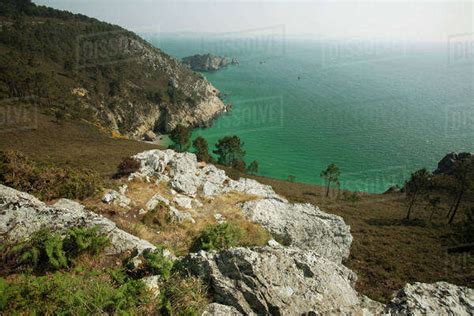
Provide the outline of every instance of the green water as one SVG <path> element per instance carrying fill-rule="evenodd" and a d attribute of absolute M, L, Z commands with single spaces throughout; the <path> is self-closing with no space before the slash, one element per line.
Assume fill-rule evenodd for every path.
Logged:
<path fill-rule="evenodd" d="M 224 135 L 239 135 L 245 144 L 247 162 L 258 159 L 260 166 L 260 175 L 283 179 L 293 174 L 298 182 L 321 184 L 320 171 L 331 163 L 336 163 L 342 171 L 341 187 L 366 192 L 384 192 L 390 185 L 403 183 L 409 173 L 422 167 L 433 169 L 441 158 L 449 151 L 474 151 L 473 56 L 448 58 L 451 53 L 445 44 L 429 44 L 392 43 L 375 47 L 373 43 L 366 46 L 354 46 L 335 43 L 286 39 L 285 41 L 273 38 L 269 45 L 254 45 L 247 39 L 224 39 L 216 37 L 161 37 L 143 36 L 158 47 L 178 58 L 193 54 L 209 52 L 238 58 L 241 64 L 213 73 L 205 73 L 206 78 L 226 95 L 225 100 L 234 106 L 232 111 L 219 118 L 211 128 L 194 132 L 194 136 L 201 135 L 213 144 Z"/>

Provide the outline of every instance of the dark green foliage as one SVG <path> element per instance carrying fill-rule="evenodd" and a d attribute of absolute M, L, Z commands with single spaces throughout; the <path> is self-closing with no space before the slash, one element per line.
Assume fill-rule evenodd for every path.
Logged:
<path fill-rule="evenodd" d="M 12 253 L 17 259 L 17 264 L 21 266 L 30 266 L 35 270 L 56 270 L 68 267 L 68 260 L 63 249 L 63 238 L 58 234 L 54 234 L 47 230 L 43 229 L 31 235 L 33 236 L 27 241 L 19 244 L 12 248 Z"/>
<path fill-rule="evenodd" d="M 86 252 L 96 255 L 109 243 L 109 239 L 105 236 L 99 234 L 97 227 L 90 228 L 78 227 L 69 230 L 64 238 L 58 234 L 46 229 L 42 229 L 36 232 L 27 240 L 19 243 L 13 246 L 2 255 L 4 263 L 4 269 L 8 265 L 13 271 L 24 267 L 30 267 L 36 271 L 52 271 L 60 269 L 67 268 L 74 259 L 81 254 Z"/>
<path fill-rule="evenodd" d="M 193 146 L 195 150 L 195 153 L 197 157 L 198 161 L 208 162 L 212 162 L 213 158 L 209 155 L 209 151 L 208 144 L 207 140 L 200 136 L 198 136 L 193 142 Z"/>
<path fill-rule="evenodd" d="M 336 184 L 339 185 L 339 178 L 341 173 L 339 168 L 333 163 L 329 165 L 328 166 L 325 170 L 321 171 L 320 176 L 325 179 L 326 187 L 326 197 L 330 196 L 329 195 L 329 190 L 332 184 Z"/>
<path fill-rule="evenodd" d="M 170 145 L 170 149 L 171 148 L 179 152 L 183 152 L 187 150 L 189 148 L 190 142 L 191 133 L 191 129 L 182 125 L 177 125 L 171 132 L 169 136 L 171 140 L 172 140 L 174 144 Z"/>
<path fill-rule="evenodd" d="M 132 253 L 130 257 L 126 259 L 124 263 L 125 271 L 126 275 L 131 278 L 136 279 L 151 275 L 159 275 L 165 280 L 169 279 L 173 266 L 173 261 L 165 255 L 165 249 L 159 246 L 154 250 L 147 249 L 140 254 L 136 251 Z M 137 267 L 136 265 L 137 261 L 141 262 Z M 133 259 L 140 259 L 138 260 L 132 260 Z"/>
<path fill-rule="evenodd" d="M 140 169 L 141 165 L 140 161 L 137 160 L 131 157 L 127 157 L 121 162 L 117 168 L 117 171 L 115 175 L 116 178 L 127 177 L 132 173 L 136 172 Z"/>
<path fill-rule="evenodd" d="M 10 315 L 15 314 L 40 315 L 70 315 L 113 314 L 124 315 L 145 313 L 141 308 L 152 300 L 142 281 L 130 280 L 121 285 L 114 285 L 112 281 L 102 276 L 98 276 L 94 273 L 80 274 L 58 272 L 44 276 L 21 275 L 12 281 L 7 282 L 0 278 L 0 314 Z"/>
<path fill-rule="evenodd" d="M 259 166 L 258 161 L 254 160 L 256 161 L 251 162 L 249 166 L 247 168 L 247 172 L 251 174 L 257 174 L 259 169 Z"/>
<path fill-rule="evenodd" d="M 80 253 L 87 252 L 94 255 L 98 255 L 105 247 L 109 245 L 110 241 L 108 237 L 103 235 L 99 234 L 99 227 L 85 228 L 87 227 L 74 227 L 69 230 L 66 238 L 64 241 L 64 248 L 69 257 L 77 257 Z"/>
<path fill-rule="evenodd" d="M 233 247 L 238 246 L 240 241 L 242 237 L 242 231 L 239 227 L 229 223 L 223 223 L 221 224 L 208 226 L 201 234 L 196 240 L 192 248 L 194 251 L 203 250 L 222 250 Z"/>
<path fill-rule="evenodd" d="M 41 199 L 49 200 L 59 198 L 84 199 L 95 194 L 101 186 L 101 181 L 99 176 L 94 172 L 87 170 L 80 170 L 69 168 L 62 168 L 35 163 L 20 153 L 11 151 L 0 151 L 0 183 L 9 186 L 18 190 L 33 194 Z"/>
<path fill-rule="evenodd" d="M 148 250 L 148 249 L 143 252 L 143 254 L 145 269 L 152 275 L 158 275 L 162 276 L 165 280 L 169 278 L 171 271 L 173 267 L 173 262 L 169 258 L 164 255 L 164 248 L 160 247 L 153 251 Z"/>
<path fill-rule="evenodd" d="M 216 149 L 212 152 L 218 156 L 218 163 L 225 166 L 236 167 L 245 170 L 245 164 L 244 160 L 245 152 L 243 149 L 244 144 L 243 144 L 238 136 L 227 136 L 218 140 L 217 144 L 215 145 Z"/>

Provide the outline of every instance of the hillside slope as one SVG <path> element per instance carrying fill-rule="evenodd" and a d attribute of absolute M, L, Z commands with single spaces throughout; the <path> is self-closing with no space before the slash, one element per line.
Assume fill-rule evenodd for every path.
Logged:
<path fill-rule="evenodd" d="M 18 1 L 2 0 L 0 6 L 0 96 L 3 104 L 33 102 L 60 118 L 65 116 L 86 120 L 133 138 L 140 138 L 149 130 L 168 131 L 178 124 L 189 126 L 206 126 L 225 109 L 219 97 L 219 91 L 203 78 L 160 50 L 153 47 L 133 33 L 116 26 L 83 16 L 36 5 L 27 0 Z"/>

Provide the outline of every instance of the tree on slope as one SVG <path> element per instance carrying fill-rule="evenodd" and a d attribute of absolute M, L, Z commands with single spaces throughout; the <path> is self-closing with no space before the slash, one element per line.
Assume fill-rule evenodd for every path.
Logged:
<path fill-rule="evenodd" d="M 408 201 L 408 207 L 407 212 L 406 219 L 409 220 L 412 213 L 413 208 L 416 203 L 418 198 L 425 193 L 429 186 L 431 179 L 431 175 L 425 167 L 411 174 L 410 178 L 405 184 L 406 197 Z"/>
<path fill-rule="evenodd" d="M 190 144 L 191 130 L 188 128 L 182 125 L 177 125 L 171 132 L 169 136 L 171 140 L 172 140 L 174 144 L 170 145 L 170 148 L 175 150 L 179 152 L 183 152 L 187 150 L 189 148 Z"/>
<path fill-rule="evenodd" d="M 320 173 L 320 176 L 325 179 L 326 187 L 326 197 L 330 196 L 329 195 L 329 191 L 332 184 L 339 184 L 340 170 L 333 162 L 332 164 L 328 165 L 328 167 Z"/>
<path fill-rule="evenodd" d="M 209 154 L 208 144 L 207 140 L 200 136 L 199 136 L 193 141 L 193 145 L 194 151 L 198 160 L 199 161 L 208 162 L 212 162 L 212 158 Z"/>
<path fill-rule="evenodd" d="M 474 189 L 474 170 L 473 161 L 467 159 L 456 162 L 454 171 L 455 187 L 455 191 L 456 193 L 454 201 L 448 213 L 449 219 L 448 223 L 452 223 L 458 210 L 462 200 L 466 193 Z"/>
<path fill-rule="evenodd" d="M 239 166 L 239 168 L 243 168 L 245 171 L 245 163 L 243 159 L 246 153 L 243 149 L 244 144 L 243 144 L 238 136 L 226 136 L 225 138 L 219 139 L 215 146 L 217 149 L 212 152 L 218 156 L 218 163 L 227 166 L 234 167 Z"/>

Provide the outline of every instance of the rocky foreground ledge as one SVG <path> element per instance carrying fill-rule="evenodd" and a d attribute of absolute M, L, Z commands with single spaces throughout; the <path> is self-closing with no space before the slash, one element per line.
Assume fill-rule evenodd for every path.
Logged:
<path fill-rule="evenodd" d="M 193 221 L 199 214 L 206 199 L 214 199 L 231 191 L 253 196 L 252 200 L 236 205 L 247 218 L 263 226 L 280 242 L 272 240 L 264 247 L 243 248 L 239 247 L 217 252 L 202 251 L 178 258 L 168 255 L 181 263 L 193 274 L 203 279 L 208 285 L 213 298 L 204 315 L 253 315 L 257 314 L 290 315 L 312 314 L 377 315 L 385 314 L 394 315 L 472 315 L 474 311 L 474 290 L 442 282 L 431 284 L 408 284 L 396 294 L 390 304 L 384 305 L 357 293 L 355 289 L 356 274 L 342 264 L 342 260 L 349 255 L 352 238 L 349 228 L 339 216 L 328 214 L 309 204 L 294 204 L 275 193 L 271 187 L 249 179 L 232 180 L 221 170 L 212 165 L 197 162 L 195 155 L 170 151 L 151 150 L 133 156 L 142 163 L 140 170 L 130 176 L 128 181 L 138 181 L 146 185 L 159 183 L 170 193 L 166 196 L 157 191 L 147 203 L 145 208 L 151 208 L 158 203 L 169 204 L 170 216 L 179 221 Z M 47 205 L 30 195 L 0 185 L 0 239 L 14 241 L 26 238 L 44 226 L 62 232 L 73 226 L 97 226 L 112 239 L 108 252 L 116 254 L 135 249 L 142 251 L 155 246 L 118 228 L 112 221 L 98 214 L 93 213 L 77 202 L 63 199 L 52 205 Z M 111 190 L 104 195 L 103 201 L 124 209 L 134 203 L 132 196 L 127 196 L 127 185 L 117 191 Z"/>

